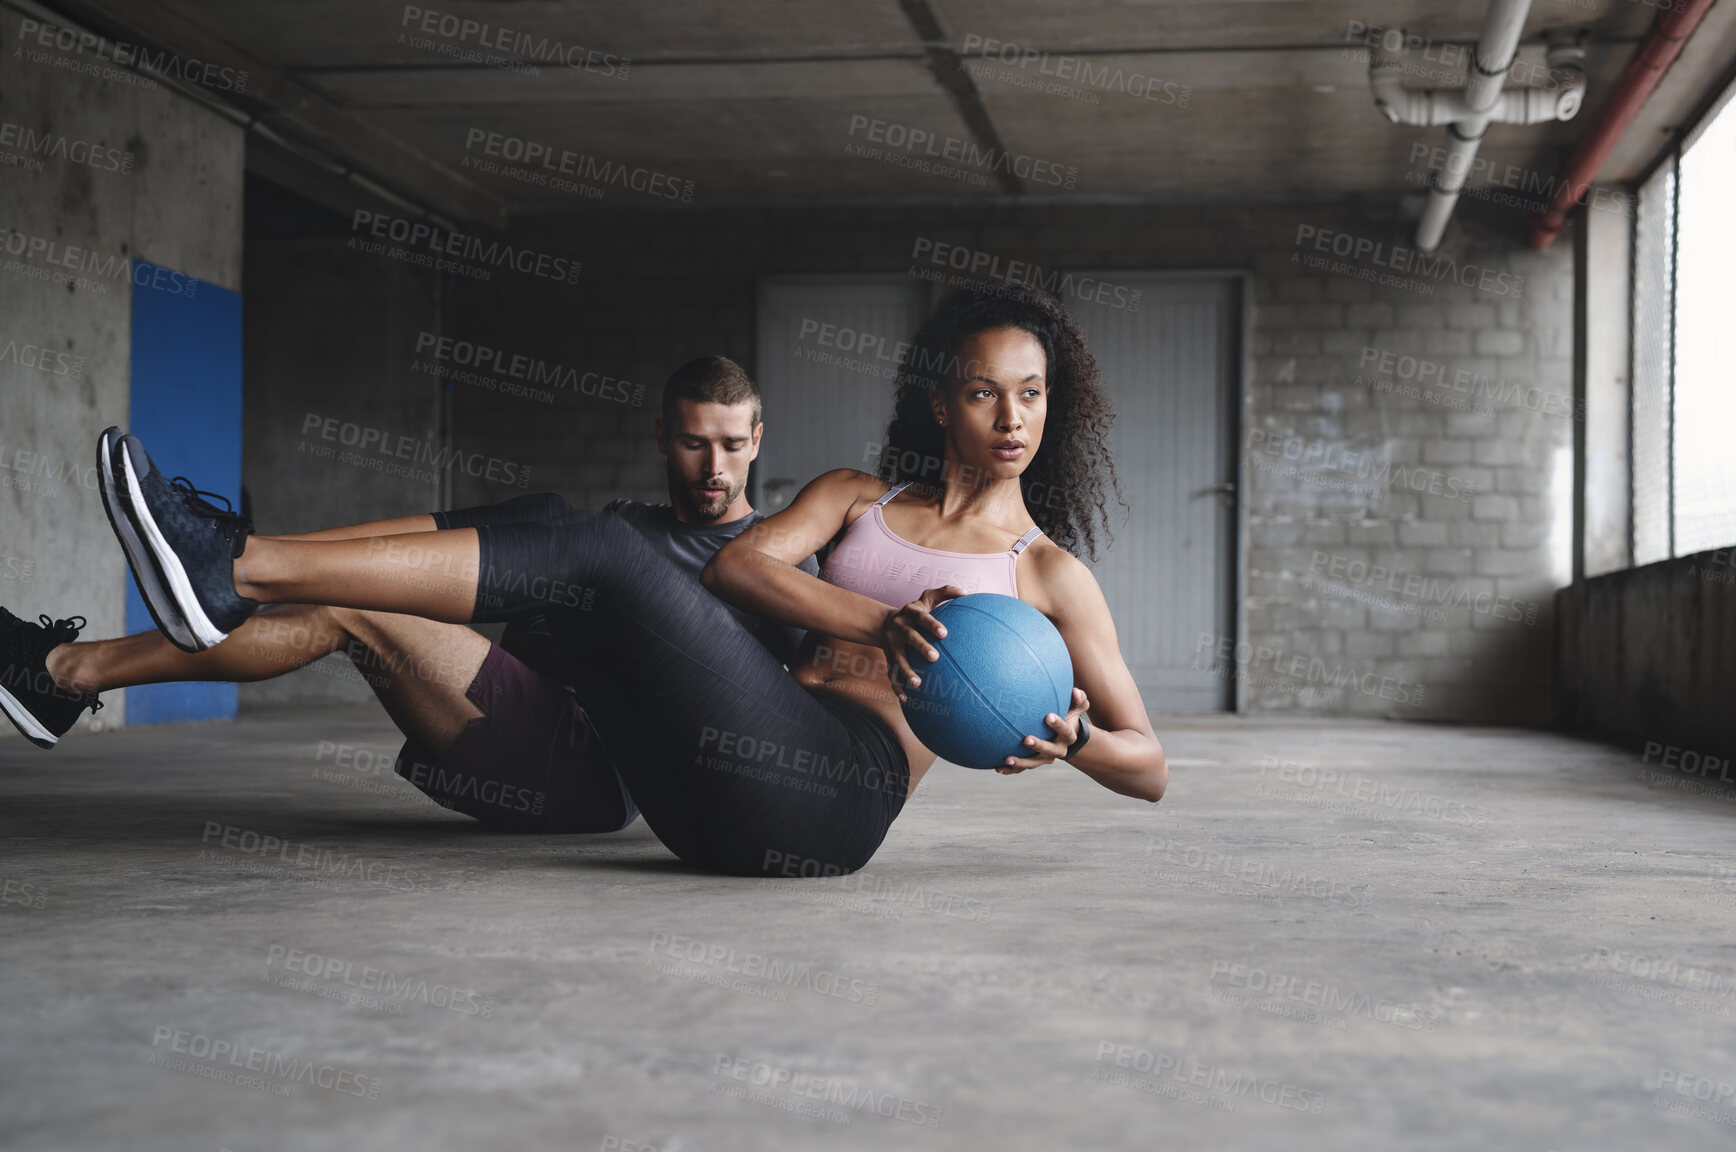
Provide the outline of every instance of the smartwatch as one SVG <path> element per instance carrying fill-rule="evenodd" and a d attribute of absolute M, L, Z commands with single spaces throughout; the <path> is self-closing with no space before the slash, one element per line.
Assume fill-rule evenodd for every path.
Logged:
<path fill-rule="evenodd" d="M 1091 730 L 1087 715 L 1082 712 L 1079 716 L 1079 732 L 1076 738 L 1068 748 L 1062 759 L 1070 761 L 1076 753 L 1084 747 L 1090 738 Z"/>

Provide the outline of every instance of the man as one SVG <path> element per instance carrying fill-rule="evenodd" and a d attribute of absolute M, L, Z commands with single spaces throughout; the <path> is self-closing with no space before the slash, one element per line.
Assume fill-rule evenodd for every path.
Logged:
<path fill-rule="evenodd" d="M 74 643 L 83 618 L 33 624 L 0 609 L 0 708 L 33 743 L 50 748 L 87 707 L 101 707 L 97 692 L 138 684 L 188 680 L 251 681 L 274 678 L 340 649 L 348 654 L 407 739 L 395 770 L 433 799 L 499 829 L 547 832 L 604 832 L 625 828 L 638 812 L 560 669 L 561 658 L 546 622 L 539 616 L 511 623 L 497 646 L 468 627 L 403 615 L 311 605 L 278 605 L 263 609 L 214 648 L 198 653 L 181 650 L 159 631 L 95 642 Z M 727 358 L 712 355 L 686 363 L 669 378 L 653 433 L 666 465 L 669 505 L 614 500 L 604 510 L 621 517 L 694 579 L 720 546 L 762 518 L 745 497 L 746 480 L 763 434 L 760 390 L 745 370 Z M 405 517 L 284 538 L 322 540 L 421 532 L 488 522 L 552 519 L 571 510 L 564 498 L 544 493 L 488 507 Z M 793 659 L 801 631 L 730 608 L 786 665 Z M 817 574 L 812 556 L 802 566 Z"/>

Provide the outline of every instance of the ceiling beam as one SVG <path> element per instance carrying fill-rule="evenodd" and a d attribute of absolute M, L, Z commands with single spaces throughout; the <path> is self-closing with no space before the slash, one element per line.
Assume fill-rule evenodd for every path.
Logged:
<path fill-rule="evenodd" d="M 275 65 L 209 32 L 160 0 L 41 0 L 40 6 L 90 30 L 156 51 L 168 51 L 190 59 L 215 62 L 247 72 L 246 93 L 211 92 L 211 101 L 226 104 L 284 137 L 313 147 L 357 174 L 443 216 L 504 229 L 510 222 L 508 201 L 403 143 L 396 136 L 334 104 Z"/>
<path fill-rule="evenodd" d="M 980 148 L 997 157 L 1006 155 L 1007 150 L 973 81 L 946 37 L 927 0 L 899 0 L 901 9 L 923 43 L 928 68 L 950 99 Z M 993 169 L 1003 192 L 1014 197 L 1025 193 L 1022 181 L 1011 169 L 1011 165 L 996 163 Z"/>

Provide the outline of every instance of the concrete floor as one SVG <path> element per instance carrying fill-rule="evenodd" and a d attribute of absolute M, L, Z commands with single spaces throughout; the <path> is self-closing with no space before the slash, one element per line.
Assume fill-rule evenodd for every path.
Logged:
<path fill-rule="evenodd" d="M 1154 808 L 1115 797 L 1062 768 L 1005 778 L 937 767 L 866 871 L 844 880 L 752 881 L 696 874 L 666 854 L 642 825 L 606 838 L 497 836 L 429 804 L 364 754 L 396 748 L 383 713 L 373 709 L 261 710 L 230 724 L 75 734 L 52 754 L 0 741 L 0 1145 L 44 1149 L 725 1149 L 1524 1149 L 1729 1149 L 1736 1126 L 1736 873 L 1736 795 L 1690 793 L 1682 776 L 1643 781 L 1638 755 L 1543 733 L 1365 723 L 1178 719 L 1158 724 L 1174 769 L 1171 796 Z"/>

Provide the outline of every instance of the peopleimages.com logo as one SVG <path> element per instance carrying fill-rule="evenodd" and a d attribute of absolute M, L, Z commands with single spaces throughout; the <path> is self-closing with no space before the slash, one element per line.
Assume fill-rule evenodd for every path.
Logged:
<path fill-rule="evenodd" d="M 387 968 L 274 943 L 268 949 L 262 977 L 268 983 L 298 991 L 306 991 L 332 999 L 347 998 L 348 994 L 357 994 L 355 1002 L 400 1008 L 412 1002 L 459 1015 L 487 1019 L 494 1015 L 496 1002 L 475 990 L 398 974 Z"/>
<path fill-rule="evenodd" d="M 167 1026 L 155 1027 L 152 1038 L 152 1063 L 179 1071 L 186 1071 L 210 1079 L 233 1082 L 239 1073 L 279 1079 L 289 1085 L 300 1083 L 338 1093 L 377 1101 L 381 1090 L 381 1079 L 339 1065 L 297 1057 L 227 1039 Z"/>
<path fill-rule="evenodd" d="M 1188 107 L 1193 91 L 1191 86 L 1137 72 L 1129 72 L 1111 63 L 1080 56 L 1056 55 L 1042 49 L 970 33 L 964 36 L 961 54 L 998 63 L 1009 68 L 1033 71 L 1040 77 L 1071 82 L 1087 89 L 1118 93 L 1184 108 Z M 970 68 L 972 75 L 982 80 L 981 70 Z M 1054 85 L 1059 90 L 1066 85 Z"/>
<path fill-rule="evenodd" d="M 358 209 L 353 213 L 351 247 L 372 239 L 377 254 L 417 257 L 412 262 L 486 279 L 489 268 L 509 268 L 525 274 L 569 284 L 577 283 L 583 268 L 581 262 L 445 229 L 429 223 Z M 413 250 L 426 248 L 427 252 L 386 253 L 381 243 L 388 240 Z"/>
<path fill-rule="evenodd" d="M 850 119 L 849 136 L 858 137 L 896 152 L 932 161 L 944 161 L 988 172 L 1010 173 L 1035 184 L 1072 189 L 1078 178 L 1078 168 L 994 147 L 985 149 L 974 141 L 927 129 L 853 113 Z M 874 150 L 867 158 L 880 159 L 879 150 Z"/>
<path fill-rule="evenodd" d="M 403 475 L 413 479 L 432 481 L 448 467 L 473 477 L 520 488 L 528 487 L 531 475 L 530 466 L 438 443 L 430 439 L 385 430 L 311 412 L 304 414 L 301 428 L 303 439 L 296 450 L 317 458 L 331 458 L 390 475 Z M 356 449 L 352 452 L 339 452 L 333 445 Z"/>
<path fill-rule="evenodd" d="M 111 41 L 97 34 L 24 17 L 20 21 L 17 39 L 27 45 L 22 52 L 36 63 L 51 62 L 43 50 L 72 53 L 76 56 L 85 56 L 149 76 L 167 76 L 185 83 L 196 84 L 217 90 L 245 94 L 249 73 L 215 62 L 183 57 L 167 50 L 155 50 L 123 41 Z"/>
<path fill-rule="evenodd" d="M 1298 225 L 1292 261 L 1314 269 L 1335 271 L 1394 286 L 1423 290 L 1422 294 L 1432 294 L 1433 283 L 1452 283 L 1514 299 L 1523 298 L 1526 276 L 1459 260 L 1447 255 L 1427 253 L 1364 236 L 1303 224 Z M 1333 266 L 1327 258 L 1333 256 L 1349 261 L 1341 267 Z"/>
<path fill-rule="evenodd" d="M 80 378 L 84 372 L 85 358 L 45 346 L 0 335 L 0 364 L 10 363 L 30 372 L 56 377 Z"/>
<path fill-rule="evenodd" d="M 615 79 L 627 78 L 631 62 L 620 55 L 540 34 L 525 32 L 454 14 L 406 4 L 401 14 L 399 43 L 471 63 L 483 63 L 539 75 L 539 64 L 588 72 Z"/>
<path fill-rule="evenodd" d="M 108 146 L 98 142 L 68 137 L 51 131 L 34 129 L 8 121 L 0 121 L 0 147 L 23 149 L 23 153 L 48 159 L 62 160 L 100 170 L 128 175 L 132 173 L 135 157 L 131 151 Z"/>
<path fill-rule="evenodd" d="M 64 243 L 60 240 L 0 227 L 0 257 L 11 256 L 19 259 L 0 262 L 0 270 L 27 278 L 56 284 L 75 284 L 78 288 L 105 296 L 108 286 L 103 280 L 119 281 L 129 279 L 134 285 L 177 296 L 194 297 L 200 284 L 198 278 L 127 256 Z"/>
<path fill-rule="evenodd" d="M 531 183 L 554 186 L 559 190 L 579 192 L 588 187 L 599 192 L 609 184 L 656 198 L 692 203 L 694 181 L 636 165 L 631 165 L 543 142 L 473 127 L 466 133 L 464 167 L 508 175 Z M 474 151 L 489 159 L 477 159 L 470 154 Z"/>
<path fill-rule="evenodd" d="M 457 379 L 503 394 L 524 396 L 552 403 L 556 396 L 551 389 L 562 389 L 608 401 L 641 406 L 646 387 L 593 370 L 580 374 L 576 368 L 470 341 L 441 336 L 424 330 L 417 334 L 412 371 L 425 370 L 424 364 Z"/>

